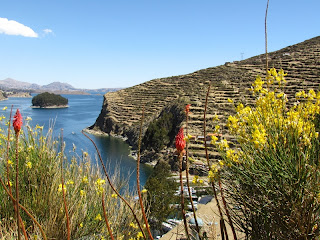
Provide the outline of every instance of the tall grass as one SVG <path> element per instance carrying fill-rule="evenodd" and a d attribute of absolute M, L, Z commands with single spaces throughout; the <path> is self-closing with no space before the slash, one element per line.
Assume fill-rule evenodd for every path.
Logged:
<path fill-rule="evenodd" d="M 64 209 L 62 194 L 61 174 L 63 174 L 66 199 L 70 221 L 70 234 L 73 239 L 80 239 L 84 237 L 95 238 L 100 238 L 108 236 L 106 225 L 102 218 L 104 214 L 101 204 L 101 195 L 99 191 L 103 189 L 106 210 L 112 230 L 117 239 L 127 239 L 138 234 L 131 212 L 127 208 L 114 194 L 113 190 L 105 183 L 106 179 L 97 165 L 92 165 L 90 155 L 84 151 L 80 156 L 75 153 L 68 160 L 61 150 L 58 144 L 64 144 L 53 138 L 51 128 L 47 133 L 43 133 L 43 127 L 39 126 L 32 128 L 28 123 L 21 133 L 17 148 L 14 143 L 16 139 L 12 136 L 8 139 L 11 143 L 8 152 L 10 169 L 9 176 L 12 192 L 15 192 L 14 177 L 16 172 L 13 167 L 15 162 L 15 151 L 18 150 L 19 177 L 18 181 L 19 187 L 20 204 L 30 211 L 41 225 L 48 239 L 67 239 L 66 217 Z M 1 186 L 0 191 L 0 239 L 9 239 L 17 236 L 17 229 L 12 202 Z M 115 169 L 111 179 L 117 189 L 121 189 L 127 197 L 127 201 L 136 209 L 136 203 L 133 199 L 132 194 L 125 189 L 126 182 L 119 178 L 119 169 Z M 2 133 L 0 137 L 1 142 L 0 149 L 1 158 L 0 167 L 0 176 L 6 180 L 6 158 L 7 150 L 6 143 L 8 138 Z M 28 236 L 42 238 L 38 228 L 24 211 L 19 212 L 24 222 Z M 60 167 L 62 158 L 65 162 L 62 173 Z"/>

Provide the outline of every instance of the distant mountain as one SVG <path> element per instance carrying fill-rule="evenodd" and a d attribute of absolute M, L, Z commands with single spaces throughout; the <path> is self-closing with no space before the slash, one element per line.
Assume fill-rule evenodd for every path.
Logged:
<path fill-rule="evenodd" d="M 47 85 L 43 85 L 41 89 L 43 90 L 47 90 L 64 91 L 73 91 L 80 90 L 75 88 L 71 85 L 66 83 L 56 82 L 52 82 L 54 83 L 51 83 Z"/>
<path fill-rule="evenodd" d="M 62 94 L 105 94 L 105 93 L 119 90 L 122 88 L 112 88 L 90 89 L 82 89 L 76 88 L 69 84 L 68 83 L 54 82 L 43 86 L 26 82 L 19 81 L 11 78 L 6 78 L 8 79 L 0 80 L 0 89 L 7 91 L 10 90 L 24 91 L 41 92 L 45 92 L 45 91 L 57 93 Z"/>
<path fill-rule="evenodd" d="M 41 86 L 36 84 L 32 84 L 27 82 L 18 81 L 14 79 L 10 78 L 6 78 L 8 79 L 1 80 L 0 83 L 0 88 L 4 89 L 2 90 L 13 89 L 24 89 L 26 90 L 37 89 L 41 88 Z"/>

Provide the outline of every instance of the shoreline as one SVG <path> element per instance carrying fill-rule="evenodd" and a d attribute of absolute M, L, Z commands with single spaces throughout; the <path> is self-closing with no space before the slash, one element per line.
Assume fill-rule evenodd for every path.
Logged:
<path fill-rule="evenodd" d="M 55 109 L 64 108 L 68 108 L 69 106 L 70 105 L 65 105 L 57 106 L 59 105 L 55 105 L 51 106 L 42 107 L 38 106 L 31 106 L 31 108 L 38 109 Z"/>
<path fill-rule="evenodd" d="M 85 128 L 84 127 L 83 131 L 93 135 L 100 136 L 109 136 L 121 139 L 122 140 L 125 142 L 126 142 L 127 138 L 120 135 L 111 135 L 100 130 L 97 130 L 89 129 L 89 127 Z M 132 146 L 129 144 L 128 143 L 129 147 L 129 152 L 128 156 L 132 158 L 136 161 L 137 161 L 137 150 L 132 150 Z M 153 161 L 144 163 L 143 164 L 153 167 L 155 166 L 157 162 Z"/>
<path fill-rule="evenodd" d="M 89 127 L 87 127 L 82 130 L 93 135 L 102 136 L 109 136 L 121 139 L 124 141 L 126 141 L 128 138 L 121 136 L 122 135 L 109 134 L 100 130 L 89 129 Z M 129 144 L 130 148 L 132 147 Z"/>

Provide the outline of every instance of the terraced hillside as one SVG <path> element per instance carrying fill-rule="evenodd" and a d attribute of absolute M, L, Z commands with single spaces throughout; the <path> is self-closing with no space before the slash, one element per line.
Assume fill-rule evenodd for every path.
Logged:
<path fill-rule="evenodd" d="M 189 134 L 197 136 L 202 135 L 204 101 L 209 83 L 211 83 L 211 88 L 208 106 L 208 132 L 213 125 L 210 120 L 215 113 L 220 117 L 221 122 L 225 122 L 226 118 L 233 112 L 233 104 L 228 102 L 228 98 L 232 99 L 236 102 L 250 103 L 253 99 L 250 94 L 249 89 L 257 74 L 264 75 L 265 71 L 265 55 L 263 54 L 242 61 L 229 63 L 219 66 L 201 70 L 185 75 L 156 79 L 122 90 L 105 94 L 102 110 L 93 128 L 113 135 L 121 135 L 128 138 L 131 143 L 134 144 L 135 134 L 139 124 L 141 108 L 144 104 L 146 117 L 145 124 L 145 130 L 149 122 L 158 116 L 161 111 L 165 106 L 178 99 L 182 99 L 187 103 L 191 104 L 191 112 L 189 126 Z M 320 36 L 308 40 L 303 42 L 271 53 L 269 53 L 269 67 L 274 67 L 278 69 L 283 68 L 288 74 L 286 78 L 287 82 L 287 93 L 289 99 L 293 97 L 295 92 L 300 89 L 319 89 L 320 79 Z M 195 157 L 203 158 L 203 147 L 198 144 L 191 144 L 191 151 Z M 226 134 L 226 129 L 222 126 L 222 133 Z"/>

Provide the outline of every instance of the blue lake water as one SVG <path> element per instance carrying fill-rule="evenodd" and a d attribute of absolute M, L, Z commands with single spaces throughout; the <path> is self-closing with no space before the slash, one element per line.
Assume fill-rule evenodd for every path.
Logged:
<path fill-rule="evenodd" d="M 93 160 L 94 158 L 95 160 L 96 152 L 92 143 L 80 132 L 85 128 L 94 124 L 96 119 L 100 113 L 103 101 L 103 96 L 99 95 L 61 95 L 69 99 L 69 108 L 57 109 L 39 109 L 30 107 L 32 98 L 11 98 L 0 102 L 0 115 L 4 115 L 9 118 L 11 105 L 13 105 L 13 115 L 18 107 L 24 119 L 28 117 L 33 118 L 29 125 L 34 126 L 39 125 L 44 127 L 45 132 L 52 124 L 54 121 L 54 136 L 58 138 L 63 128 L 63 138 L 66 143 L 66 153 L 71 152 L 74 144 L 76 147 L 76 152 L 81 153 L 82 150 L 88 152 Z M 136 162 L 133 158 L 128 156 L 130 152 L 129 145 L 120 139 L 114 137 L 90 135 L 90 136 L 95 142 L 101 154 L 104 161 L 108 167 L 108 171 L 111 175 L 116 166 L 120 166 L 121 177 L 127 178 L 130 174 L 129 183 L 130 189 L 133 189 L 136 184 Z M 140 172 L 140 179 L 141 185 L 145 184 L 147 178 L 153 170 L 148 166 L 142 164 Z M 1 110 L 5 106 L 9 108 L 5 111 Z"/>

